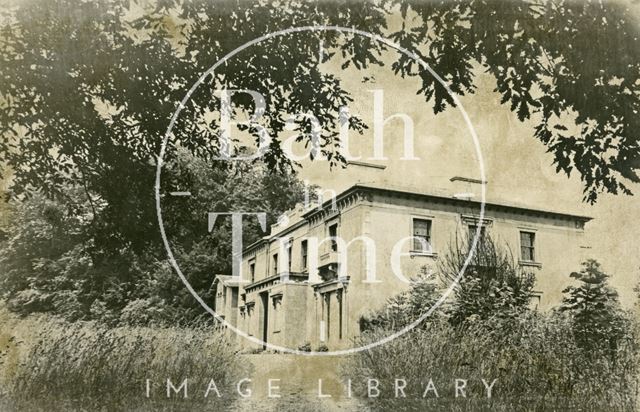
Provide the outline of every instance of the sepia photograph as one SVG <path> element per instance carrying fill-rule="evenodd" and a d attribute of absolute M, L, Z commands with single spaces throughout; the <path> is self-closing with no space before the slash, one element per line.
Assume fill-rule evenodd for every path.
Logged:
<path fill-rule="evenodd" d="M 640 0 L 0 0 L 0 412 L 35 411 L 455 411 L 640 411 L 640 29 Z"/>

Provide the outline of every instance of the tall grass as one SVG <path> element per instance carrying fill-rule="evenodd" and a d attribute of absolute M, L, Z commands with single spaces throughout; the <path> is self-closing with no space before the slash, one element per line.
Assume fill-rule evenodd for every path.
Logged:
<path fill-rule="evenodd" d="M 638 398 L 638 381 L 640 365 L 638 333 L 636 326 L 618 345 L 615 351 L 587 351 L 580 349 L 574 340 L 569 319 L 561 314 L 542 314 L 533 312 L 523 314 L 514 320 L 492 319 L 485 321 L 469 321 L 462 327 L 455 327 L 445 321 L 434 321 L 388 344 L 352 357 L 344 369 L 345 376 L 371 377 L 380 381 L 381 397 L 370 400 L 369 405 L 373 410 L 422 410 L 434 408 L 438 410 L 469 411 L 487 410 L 496 411 L 549 411 L 578 410 L 591 411 L 636 410 Z M 466 398 L 455 398 L 454 382 L 456 378 L 468 380 Z M 394 379 L 405 379 L 408 383 L 406 391 L 407 399 L 395 398 Z M 436 386 L 440 398 L 434 399 L 433 391 L 429 393 L 426 400 L 421 398 L 430 378 Z M 378 329 L 367 334 L 362 343 L 376 340 L 390 332 Z M 487 399 L 482 378 L 489 382 L 497 378 L 491 399 Z M 366 400 L 366 388 L 361 384 L 353 390 Z"/>
<path fill-rule="evenodd" d="M 226 406 L 233 398 L 229 394 L 225 397 L 223 388 L 232 388 L 233 382 L 246 373 L 241 366 L 230 342 L 218 331 L 209 326 L 193 328 L 161 327 L 157 328 L 127 327 L 108 329 L 94 323 L 67 323 L 44 317 L 17 321 L 0 308 L 0 342 L 3 348 L 0 354 L 0 383 L 3 389 L 0 395 L 0 410 L 157 410 L 218 410 Z M 186 401 L 179 396 L 166 397 L 166 382 L 169 378 L 177 387 L 185 378 L 189 378 L 189 397 Z M 224 396 L 219 399 L 213 392 L 205 400 L 204 393 L 211 378 Z M 146 397 L 146 379 L 151 381 L 150 398 Z"/>

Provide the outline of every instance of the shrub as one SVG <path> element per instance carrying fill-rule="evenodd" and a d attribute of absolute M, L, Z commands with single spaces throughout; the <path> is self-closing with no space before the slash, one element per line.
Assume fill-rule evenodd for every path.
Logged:
<path fill-rule="evenodd" d="M 398 330 L 412 323 L 433 306 L 441 294 L 439 290 L 438 285 L 427 272 L 426 268 L 423 268 L 421 272 L 413 281 L 411 289 L 401 293 L 389 299 L 386 306 L 381 310 L 361 317 L 359 322 L 361 331 L 368 331 L 379 328 L 383 328 L 389 330 Z M 441 312 L 438 312 L 433 315 L 436 316 Z"/>
<path fill-rule="evenodd" d="M 595 261 L 584 262 L 582 271 L 572 274 L 581 284 L 565 289 L 566 296 L 559 310 L 544 314 L 527 310 L 529 294 L 534 281 L 530 275 L 520 272 L 510 256 L 485 238 L 471 261 L 470 271 L 459 284 L 450 307 L 440 316 L 433 317 L 419 327 L 385 345 L 354 355 L 344 369 L 346 376 L 361 384 L 354 387 L 355 393 L 366 397 L 367 390 L 363 385 L 368 376 L 386 384 L 379 398 L 370 404 L 372 409 L 421 410 L 434 408 L 453 410 L 537 410 L 544 411 L 567 410 L 636 410 L 640 380 L 640 332 L 637 318 L 621 309 L 615 292 L 606 283 L 607 276 Z M 419 282 L 415 288 L 390 301 L 391 305 L 371 318 L 374 326 L 361 336 L 359 345 L 377 341 L 395 331 L 394 326 L 406 319 L 415 319 L 419 314 L 421 300 L 430 305 L 438 291 Z M 453 280 L 467 253 L 456 242 L 439 268 L 444 279 Z M 453 382 L 456 378 L 467 379 L 472 399 L 455 398 Z M 405 379 L 407 383 L 407 399 L 395 399 L 394 379 Z M 440 399 L 421 399 L 430 378 L 436 384 Z M 498 382 L 491 399 L 485 399 L 482 380 Z"/>
<path fill-rule="evenodd" d="M 463 276 L 455 287 L 451 302 L 444 306 L 444 310 L 435 311 L 430 318 L 446 315 L 449 321 L 455 325 L 460 324 L 470 317 L 485 319 L 497 316 L 513 317 L 528 307 L 535 278 L 532 274 L 524 270 L 518 265 L 507 247 L 496 243 L 486 234 L 480 240 Z M 437 269 L 438 280 L 423 267 L 420 274 L 414 279 L 410 289 L 391 298 L 383 309 L 360 318 L 360 331 L 368 331 L 379 328 L 396 331 L 412 323 L 430 309 L 442 295 L 444 289 L 448 288 L 458 277 L 469 254 L 469 243 L 458 238 L 449 245 L 448 250 L 438 262 Z"/>
<path fill-rule="evenodd" d="M 497 244 L 489 235 L 483 235 L 478 241 L 477 246 L 470 259 L 462 277 L 454 290 L 452 302 L 448 309 L 449 320 L 454 324 L 459 324 L 465 321 L 470 316 L 486 319 L 493 316 L 511 316 L 528 308 L 535 279 L 533 274 L 523 269 L 515 260 L 509 248 L 505 245 Z M 459 273 L 463 270 L 470 253 L 470 242 L 456 238 L 449 246 L 448 250 L 442 258 L 438 260 L 437 271 L 443 283 L 447 287 L 459 277 Z"/>
<path fill-rule="evenodd" d="M 329 350 L 328 346 L 324 344 L 322 344 L 317 347 L 316 352 L 328 352 Z"/>
<path fill-rule="evenodd" d="M 373 410 L 421 410 L 433 408 L 452 410 L 543 411 L 566 410 L 634 410 L 638 394 L 639 361 L 637 343 L 637 330 L 629 330 L 626 339 L 621 340 L 617 350 L 617 363 L 606 356 L 585 357 L 573 338 L 571 318 L 562 313 L 544 314 L 525 311 L 514 318 L 492 318 L 487 320 L 471 317 L 462 325 L 455 326 L 443 319 L 435 320 L 387 344 L 351 357 L 343 373 L 354 382 L 354 395 L 366 398 L 365 380 L 368 376 L 380 381 L 381 396 L 368 404 Z M 467 398 L 455 398 L 453 383 L 454 378 L 468 379 Z M 396 378 L 407 380 L 406 399 L 394 397 L 393 385 Z M 430 378 L 436 386 L 441 398 L 421 399 Z M 382 330 L 375 330 L 363 336 L 361 344 L 375 341 L 389 333 Z M 491 398 L 487 400 L 481 378 L 489 382 L 497 378 Z"/>
<path fill-rule="evenodd" d="M 306 352 L 311 352 L 311 345 L 309 342 L 305 342 L 305 343 L 299 346 L 298 349 L 299 351 Z"/>

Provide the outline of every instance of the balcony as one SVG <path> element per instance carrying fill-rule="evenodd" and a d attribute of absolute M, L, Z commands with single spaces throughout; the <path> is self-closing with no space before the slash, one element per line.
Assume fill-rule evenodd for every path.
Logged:
<path fill-rule="evenodd" d="M 245 292 L 249 293 L 268 288 L 274 285 L 285 282 L 302 282 L 308 279 L 308 273 L 292 272 L 288 273 L 284 272 L 281 273 L 264 278 L 244 286 Z"/>
<path fill-rule="evenodd" d="M 331 251 L 320 255 L 319 259 L 318 266 L 319 267 L 325 266 L 331 264 L 338 264 L 340 255 L 337 251 Z"/>
<path fill-rule="evenodd" d="M 320 256 L 318 264 L 318 274 L 324 283 L 325 282 L 337 279 L 338 275 L 340 262 L 339 257 L 339 252 L 331 251 Z"/>

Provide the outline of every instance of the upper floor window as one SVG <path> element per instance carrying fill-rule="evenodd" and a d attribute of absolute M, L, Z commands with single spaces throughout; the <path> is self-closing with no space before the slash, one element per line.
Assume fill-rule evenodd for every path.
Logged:
<path fill-rule="evenodd" d="M 308 243 L 306 239 L 301 241 L 301 261 L 302 269 L 303 271 L 307 269 L 308 267 Z"/>
<path fill-rule="evenodd" d="M 255 259 L 253 259 L 249 261 L 249 270 L 251 283 L 254 283 L 255 281 Z"/>
<path fill-rule="evenodd" d="M 292 242 L 290 241 L 287 246 L 287 266 L 288 272 L 291 272 L 292 264 Z"/>
<path fill-rule="evenodd" d="M 431 220 L 414 218 L 413 221 L 413 250 L 419 252 L 432 252 L 431 241 L 431 232 L 432 222 Z"/>
<path fill-rule="evenodd" d="M 330 225 L 328 229 L 328 234 L 330 239 L 330 245 L 331 251 L 337 252 L 336 251 L 338 250 L 337 233 L 338 225 L 339 224 L 335 223 Z"/>
<path fill-rule="evenodd" d="M 477 225 L 469 225 L 468 228 L 468 239 L 469 245 L 472 245 L 474 239 L 477 233 L 478 227 Z M 480 232 L 478 241 L 481 242 L 485 239 L 486 233 L 486 229 L 485 225 L 480 227 Z"/>
<path fill-rule="evenodd" d="M 275 253 L 272 258 L 272 275 L 274 275 L 278 274 L 278 253 Z"/>
<path fill-rule="evenodd" d="M 531 262 L 535 261 L 535 233 L 525 231 L 521 231 L 520 234 L 521 256 L 521 260 L 526 261 L 531 261 Z"/>

